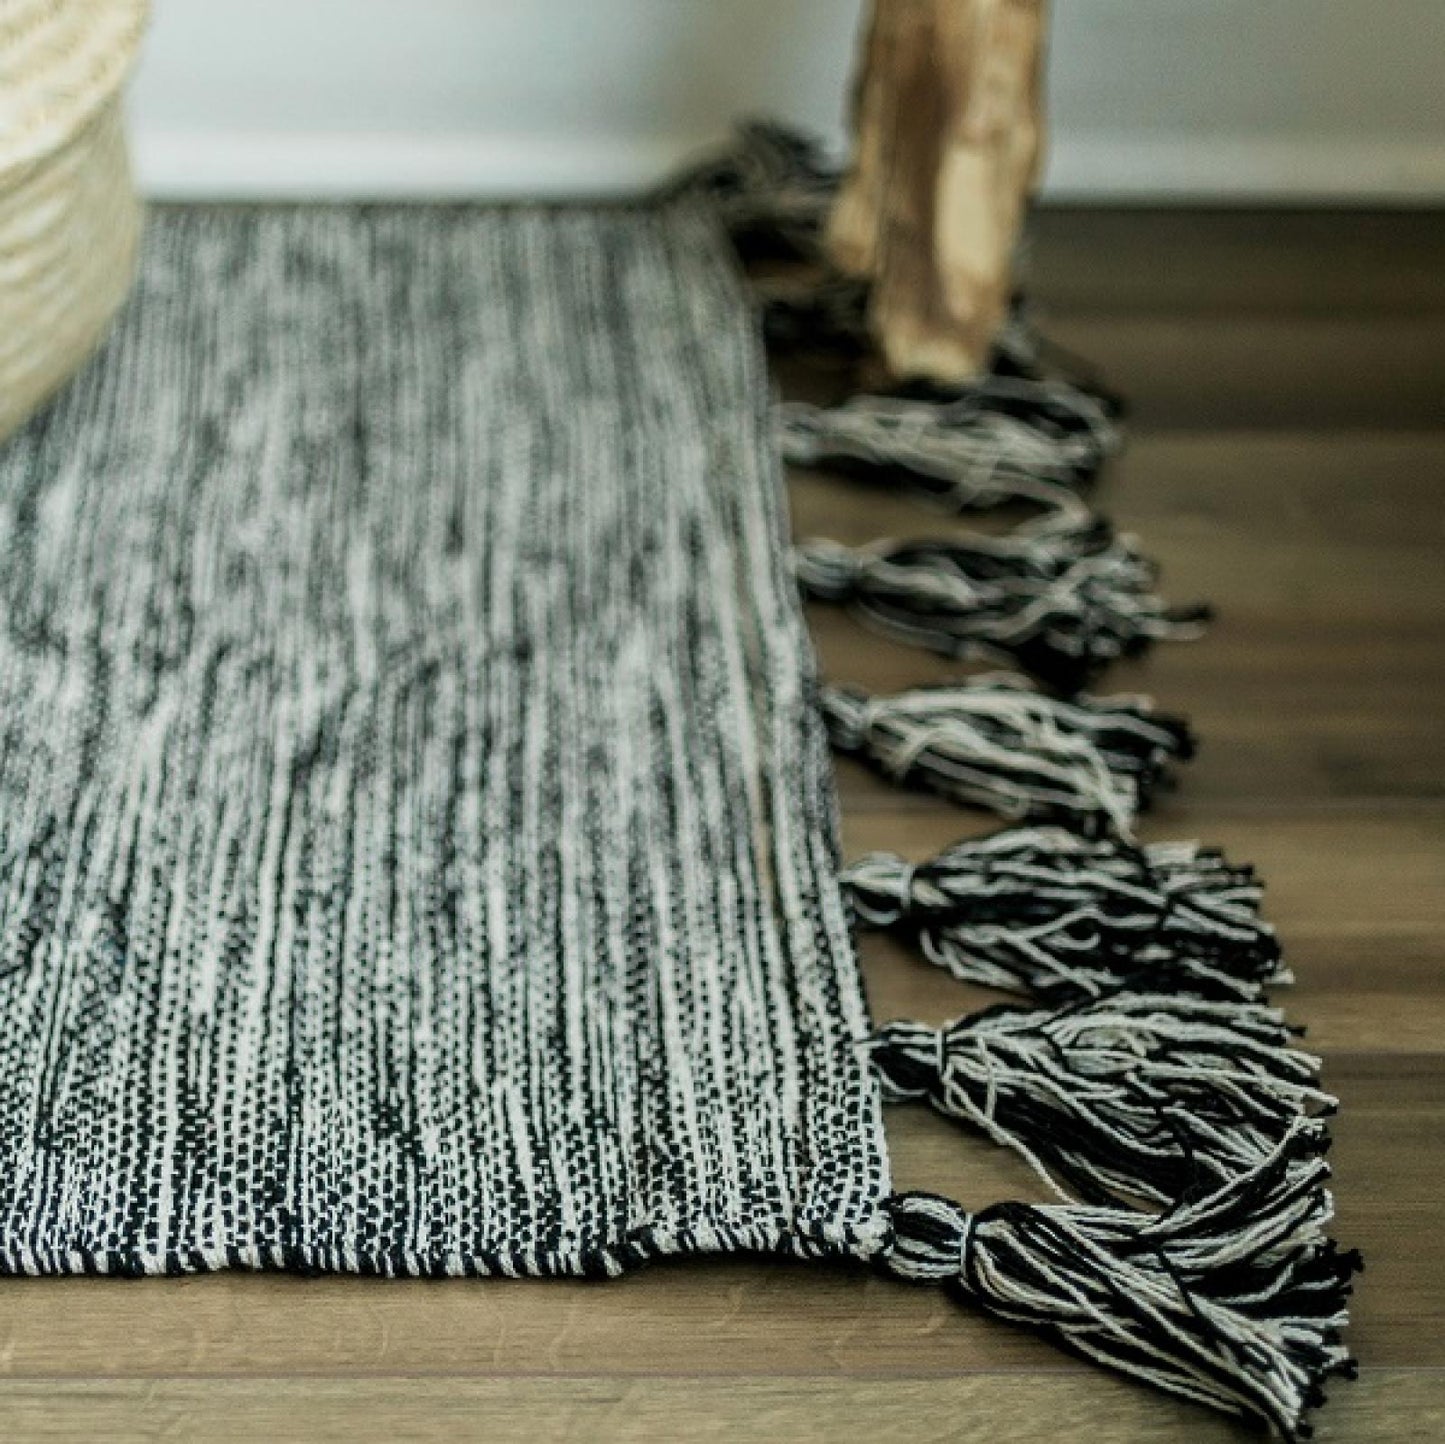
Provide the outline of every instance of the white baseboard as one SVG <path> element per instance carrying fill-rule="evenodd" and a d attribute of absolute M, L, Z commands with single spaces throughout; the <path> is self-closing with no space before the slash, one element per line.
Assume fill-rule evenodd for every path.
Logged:
<path fill-rule="evenodd" d="M 665 176 L 709 139 L 704 136 L 597 136 L 586 138 L 503 137 L 461 133 L 181 132 L 138 127 L 133 139 L 140 188 L 157 199 L 322 198 L 545 198 L 637 192 Z M 1439 204 L 1445 201 L 1445 143 L 1384 140 L 1156 138 L 1056 136 L 1045 187 L 1049 198 L 1099 203 L 1334 204 Z"/>
<path fill-rule="evenodd" d="M 444 133 L 171 132 L 137 127 L 132 137 L 134 163 L 140 190 L 155 199 L 384 199 L 465 198 L 510 199 L 616 195 L 639 191 L 668 174 L 707 141 L 705 137 L 606 136 L 559 139 Z"/>

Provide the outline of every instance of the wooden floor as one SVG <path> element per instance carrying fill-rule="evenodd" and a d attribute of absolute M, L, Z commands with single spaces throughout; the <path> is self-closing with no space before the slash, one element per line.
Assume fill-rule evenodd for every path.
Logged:
<path fill-rule="evenodd" d="M 1222 619 L 1206 642 L 1171 647 L 1114 678 L 1193 716 L 1206 742 L 1201 756 L 1147 826 L 1149 837 L 1202 836 L 1258 863 L 1272 884 L 1269 906 L 1301 981 L 1285 1000 L 1327 1060 L 1327 1081 L 1345 1100 L 1336 1145 L 1340 1236 L 1367 1251 L 1352 1335 L 1365 1371 L 1357 1385 L 1338 1384 L 1318 1434 L 1328 1441 L 1445 1439 L 1445 436 L 1445 222 L 1433 216 L 1202 216 L 1051 212 L 1043 218 L 1033 265 L 1053 336 L 1097 361 L 1134 401 L 1133 442 L 1102 497 L 1164 562 L 1170 595 L 1216 599 Z M 1071 1361 L 1040 1341 L 959 1310 L 936 1293 L 824 1268 L 718 1263 L 658 1268 L 616 1284 L 401 1284 L 232 1276 L 134 1284 L 25 1281 L 0 1288 L 0 1439 L 239 1440 L 981 1440 L 1225 1440 L 1255 1436 Z M 903 1112 L 891 1129 L 900 1184 L 940 1188 L 972 1203 L 1037 1192 L 1019 1164 L 928 1116 Z M 844 768 L 840 775 L 850 853 L 883 846 L 924 854 L 977 823 Z M 797 529 L 853 539 L 939 529 L 937 518 L 840 482 L 795 478 Z M 813 618 L 827 669 L 835 678 L 891 687 L 947 675 L 931 661 L 820 609 Z M 864 958 L 875 1012 L 942 1019 L 977 999 L 880 943 Z"/>

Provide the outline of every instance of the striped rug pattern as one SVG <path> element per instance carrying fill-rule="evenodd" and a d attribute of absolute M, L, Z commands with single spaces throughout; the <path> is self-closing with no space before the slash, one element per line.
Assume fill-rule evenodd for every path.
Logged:
<path fill-rule="evenodd" d="M 886 1245 L 888 1181 L 875 1086 L 857 1043 L 869 1031 L 839 886 L 831 784 L 812 659 L 787 561 L 764 357 L 726 238 L 705 210 L 678 202 L 590 209 L 304 208 L 163 211 L 151 219 L 137 292 L 100 356 L 0 456 L 0 1271 L 144 1273 L 263 1265 L 398 1274 L 613 1273 L 656 1254 L 742 1248 L 869 1258 Z"/>

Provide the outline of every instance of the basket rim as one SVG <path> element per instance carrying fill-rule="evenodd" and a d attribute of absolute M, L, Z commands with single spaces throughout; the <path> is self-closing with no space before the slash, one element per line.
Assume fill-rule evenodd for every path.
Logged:
<path fill-rule="evenodd" d="M 150 11 L 150 0 L 7 0 L 0 12 L 0 185 L 12 172 L 30 167 L 65 146 L 90 123 L 98 111 L 115 98 L 131 70 Z"/>

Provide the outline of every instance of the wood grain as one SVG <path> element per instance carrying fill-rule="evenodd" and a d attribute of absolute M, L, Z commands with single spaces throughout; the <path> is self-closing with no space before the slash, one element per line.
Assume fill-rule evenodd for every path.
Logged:
<path fill-rule="evenodd" d="M 1073 314 L 1272 314 L 1291 317 L 1420 315 L 1445 311 L 1445 230 L 1438 211 L 1230 210 L 1091 208 L 1054 205 L 1037 212 L 1030 230 L 1028 284 L 1034 300 L 1053 310 Z"/>
<path fill-rule="evenodd" d="M 1348 314 L 1265 316 L 1249 313 L 1222 316 L 1212 312 L 1192 315 L 1052 316 L 1048 331 L 1059 343 L 1091 358 L 1130 400 L 1130 415 L 1136 426 L 1175 429 L 1221 426 L 1265 429 L 1310 427 L 1326 431 L 1388 427 L 1421 429 L 1445 426 L 1445 388 L 1441 381 L 1441 324 L 1437 316 Z"/>
<path fill-rule="evenodd" d="M 1342 1103 L 1335 1155 L 1341 1237 L 1367 1251 L 1352 1337 L 1365 1367 L 1358 1385 L 1337 1385 L 1317 1437 L 1357 1443 L 1445 1438 L 1445 1259 L 1438 1243 L 1445 1170 L 1445 723 L 1445 227 L 1436 216 L 1222 217 L 1073 212 L 1043 218 L 1036 268 L 1069 340 L 1099 358 L 1137 398 L 1134 442 L 1099 498 L 1165 562 L 1168 591 L 1216 598 L 1223 617 L 1213 636 L 1114 675 L 1194 717 L 1207 745 L 1147 825 L 1150 837 L 1202 836 L 1258 863 L 1299 984 L 1279 999 L 1308 1030 Z M 19 1440 L 765 1439 L 1026 1441 L 1086 1437 L 1117 1444 L 1259 1436 L 1106 1376 L 1021 1333 L 867 1272 L 731 1259 L 660 1267 L 614 1284 L 409 1283 L 232 1275 L 174 1281 L 12 1281 L 0 1286 L 0 1438 Z M 942 1188 L 972 1202 L 1039 1193 L 1017 1159 L 920 1110 L 899 1110 L 890 1128 L 899 1183 Z M 920 856 L 987 821 L 887 787 L 847 763 L 840 770 L 848 854 L 884 847 Z M 878 492 L 832 480 L 794 480 L 798 528 L 856 540 L 954 525 Z M 945 677 L 957 669 L 868 633 L 832 609 L 813 610 L 829 673 L 884 688 Z M 987 998 L 932 971 L 886 940 L 862 948 L 870 997 L 879 1016 L 949 1017 Z M 837 384 L 822 373 L 800 379 L 817 392 Z"/>
<path fill-rule="evenodd" d="M 0 1430 L 24 1439 L 102 1439 L 118 1444 L 165 1439 L 323 1444 L 413 1441 L 417 1444 L 524 1438 L 570 1441 L 797 1441 L 801 1444 L 833 1444 L 840 1436 L 893 1444 L 948 1440 L 995 1444 L 1034 1444 L 1042 1438 L 1173 1444 L 1182 1437 L 1180 1411 L 1168 1401 L 1104 1378 L 1082 1391 L 1071 1376 L 1048 1375 L 838 1381 L 813 1377 L 627 1380 L 596 1373 L 561 1380 L 373 1378 L 361 1382 L 270 1377 L 243 1381 L 93 1380 L 73 1385 L 59 1399 L 44 1381 L 0 1385 Z M 1445 1384 L 1438 1375 L 1391 1370 L 1339 1394 L 1316 1437 L 1321 1443 L 1434 1441 L 1445 1428 Z M 1218 1419 L 1190 1415 L 1188 1439 L 1208 1444 L 1259 1438 Z"/>

